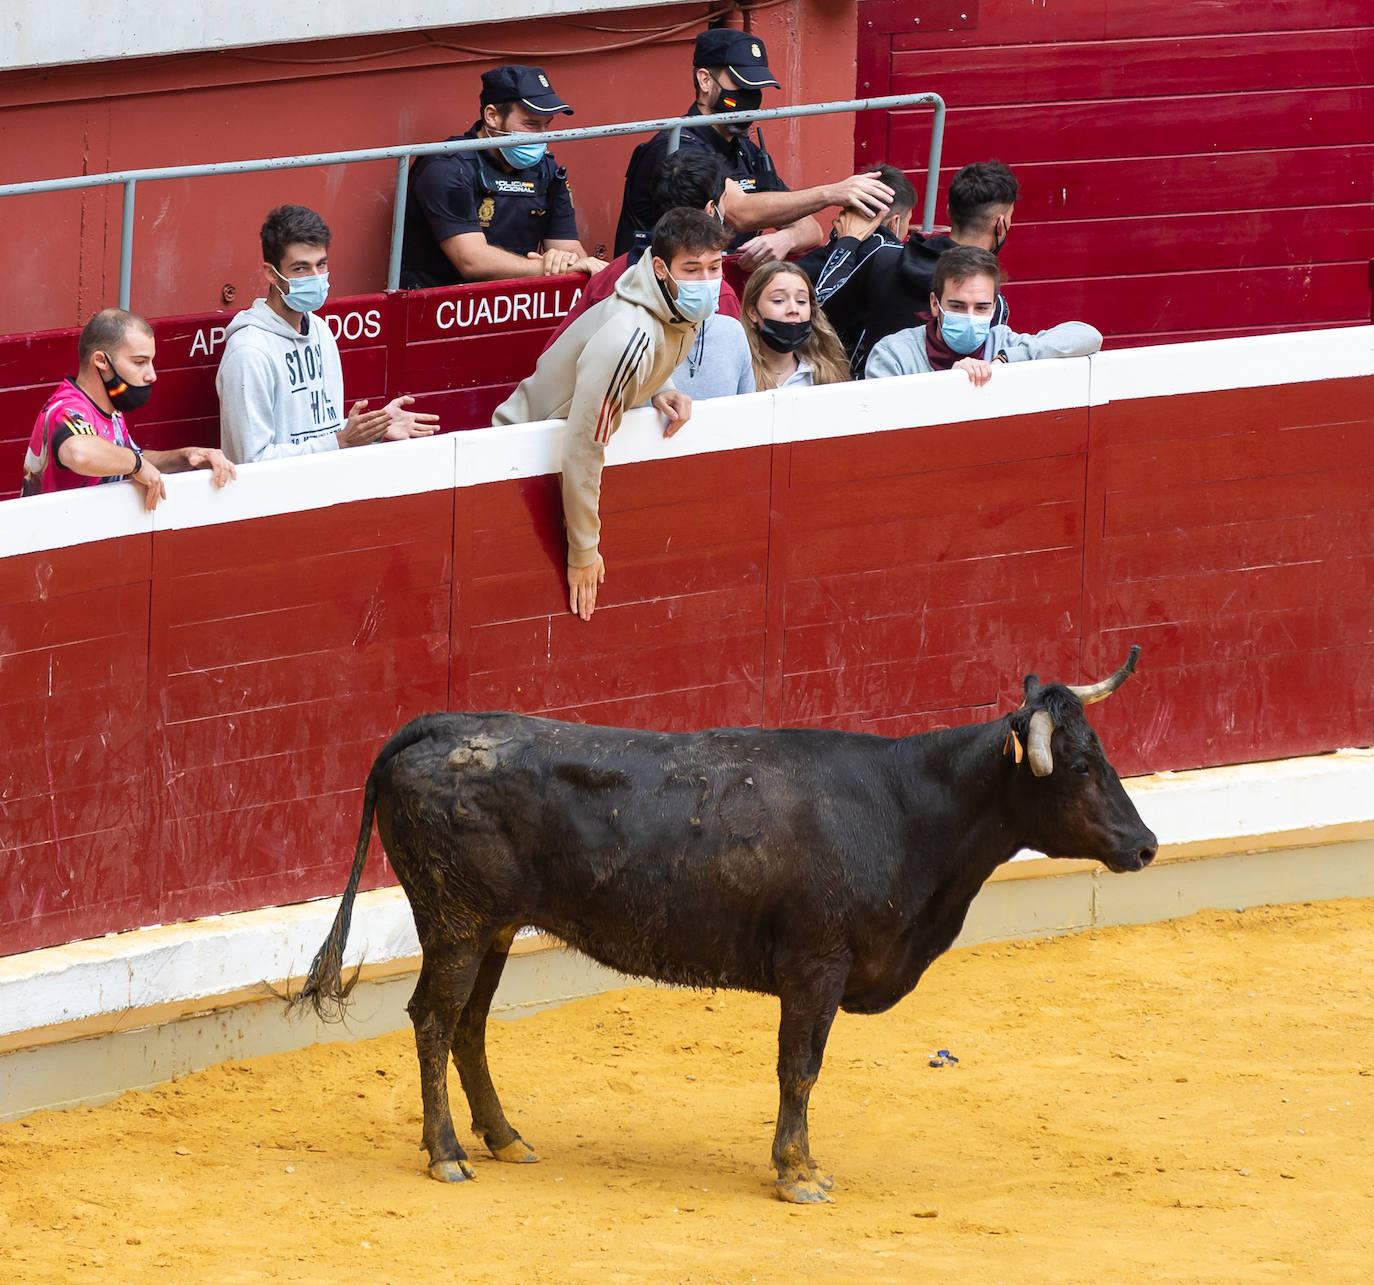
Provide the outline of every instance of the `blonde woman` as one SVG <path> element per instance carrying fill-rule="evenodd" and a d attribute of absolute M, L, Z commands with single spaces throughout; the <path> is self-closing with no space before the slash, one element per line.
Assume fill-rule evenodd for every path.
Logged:
<path fill-rule="evenodd" d="M 748 279 L 742 297 L 742 320 L 751 350 L 756 387 L 760 391 L 776 388 L 840 382 L 850 379 L 849 363 L 842 345 L 831 324 L 818 307 L 812 282 L 795 264 L 779 261 L 762 265 Z"/>

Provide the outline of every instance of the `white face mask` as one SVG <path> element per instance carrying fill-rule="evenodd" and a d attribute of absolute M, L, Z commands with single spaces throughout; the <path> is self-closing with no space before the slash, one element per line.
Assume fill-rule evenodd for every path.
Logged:
<path fill-rule="evenodd" d="M 323 305 L 327 297 L 329 281 L 327 272 L 291 279 L 285 277 L 273 268 L 275 274 L 288 288 L 282 291 L 283 299 L 287 306 L 295 311 L 302 313 L 314 312 Z"/>
<path fill-rule="evenodd" d="M 721 285 L 721 277 L 705 280 L 680 282 L 669 273 L 669 278 L 677 287 L 678 294 L 674 302 L 677 311 L 689 321 L 698 322 L 704 321 L 717 310 Z"/>

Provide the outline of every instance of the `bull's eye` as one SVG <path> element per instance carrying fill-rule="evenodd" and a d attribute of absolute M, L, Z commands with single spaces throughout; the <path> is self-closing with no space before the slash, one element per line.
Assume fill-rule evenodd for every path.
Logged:
<path fill-rule="evenodd" d="M 1086 761 L 1079 761 L 1074 763 L 1071 770 L 1077 775 L 1085 777 L 1089 776 L 1091 769 Z"/>

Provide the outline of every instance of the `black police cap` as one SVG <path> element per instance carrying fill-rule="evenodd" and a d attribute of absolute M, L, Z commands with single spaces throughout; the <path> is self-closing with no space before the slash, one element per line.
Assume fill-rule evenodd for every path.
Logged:
<path fill-rule="evenodd" d="M 518 102 L 536 112 L 548 114 L 564 113 L 573 115 L 573 109 L 553 91 L 549 80 L 541 67 L 520 65 L 502 65 L 482 74 L 481 106 Z"/>
<path fill-rule="evenodd" d="M 741 88 L 760 89 L 770 86 L 781 88 L 768 66 L 766 48 L 762 40 L 746 32 L 727 27 L 719 27 L 701 32 L 696 38 L 693 67 L 725 68 Z"/>

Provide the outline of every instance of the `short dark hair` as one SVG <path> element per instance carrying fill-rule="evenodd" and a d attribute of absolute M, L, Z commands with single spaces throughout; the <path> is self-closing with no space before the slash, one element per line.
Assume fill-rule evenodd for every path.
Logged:
<path fill-rule="evenodd" d="M 120 347 L 129 329 L 137 329 L 149 335 L 153 334 L 152 327 L 141 317 L 128 311 L 116 308 L 107 308 L 94 315 L 84 327 L 78 340 L 78 358 L 80 366 L 85 366 L 96 351 L 109 352 Z"/>
<path fill-rule="evenodd" d="M 295 205 L 279 205 L 269 212 L 260 232 L 263 260 L 278 267 L 285 257 L 289 244 L 299 244 L 328 248 L 331 241 L 330 229 L 319 214 L 307 207 Z"/>
<path fill-rule="evenodd" d="M 656 219 L 674 207 L 702 209 L 710 202 L 719 203 L 724 192 L 727 176 L 726 164 L 716 152 L 697 147 L 683 147 L 665 156 L 654 176 L 651 191 L 652 208 Z"/>
<path fill-rule="evenodd" d="M 949 216 L 952 228 L 982 234 L 987 232 L 1005 207 L 1015 203 L 1019 192 L 1019 185 L 1010 168 L 998 160 L 969 164 L 958 171 L 950 181 L 947 197 Z"/>
<path fill-rule="evenodd" d="M 894 190 L 894 199 L 886 211 L 889 218 L 893 213 L 906 214 L 912 212 L 917 202 L 917 193 L 914 186 L 901 169 L 893 165 L 885 163 L 875 167 L 882 182 Z"/>
<path fill-rule="evenodd" d="M 957 283 L 976 276 L 985 276 L 992 279 L 995 289 L 1000 289 L 1001 279 L 1001 268 L 996 256 L 978 247 L 959 245 L 946 250 L 938 258 L 932 280 L 932 290 L 937 299 L 942 299 L 946 283 L 952 281 Z"/>
<path fill-rule="evenodd" d="M 653 232 L 651 254 L 669 264 L 680 251 L 724 250 L 731 238 L 716 220 L 701 209 L 676 207 L 664 213 L 656 223 Z"/>

